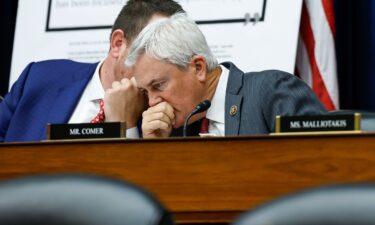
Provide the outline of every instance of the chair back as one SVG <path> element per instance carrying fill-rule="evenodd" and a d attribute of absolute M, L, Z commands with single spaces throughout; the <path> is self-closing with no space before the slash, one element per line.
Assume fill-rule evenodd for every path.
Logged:
<path fill-rule="evenodd" d="M 350 184 L 348 185 L 341 185 L 324 187 L 290 195 L 273 201 L 244 214 L 236 221 L 232 225 L 375 225 L 375 184 Z"/>
<path fill-rule="evenodd" d="M 13 225 L 127 225 L 174 225 L 173 221 L 170 215 L 160 203 L 149 193 L 136 186 L 126 182 L 110 178 L 85 175 L 50 175 L 46 176 L 35 176 L 17 179 L 0 183 L 0 224 Z"/>

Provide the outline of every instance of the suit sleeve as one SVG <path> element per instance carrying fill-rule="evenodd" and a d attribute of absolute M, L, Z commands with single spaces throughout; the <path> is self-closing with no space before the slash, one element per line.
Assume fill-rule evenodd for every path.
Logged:
<path fill-rule="evenodd" d="M 13 115 L 17 107 L 19 101 L 23 94 L 24 86 L 29 74 L 30 69 L 33 63 L 30 63 L 24 70 L 17 81 L 15 82 L 10 91 L 5 97 L 3 102 L 0 105 L 0 142 L 4 142 L 4 140 L 6 136 L 8 128 L 12 120 Z"/>
<path fill-rule="evenodd" d="M 271 71 L 271 76 L 266 76 L 262 83 L 262 88 L 264 96 L 264 103 L 262 109 L 264 116 L 268 126 L 272 132 L 275 130 L 275 119 L 276 115 L 285 116 L 314 115 L 327 113 L 327 111 L 310 87 L 294 75 L 279 71 Z"/>

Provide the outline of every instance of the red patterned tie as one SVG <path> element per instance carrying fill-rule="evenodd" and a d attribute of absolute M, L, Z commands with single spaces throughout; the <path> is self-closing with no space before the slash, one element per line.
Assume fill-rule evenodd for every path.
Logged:
<path fill-rule="evenodd" d="M 105 120 L 104 107 L 104 103 L 103 99 L 100 99 L 99 104 L 100 102 L 100 110 L 98 114 L 91 120 L 91 123 L 103 123 Z"/>
<path fill-rule="evenodd" d="M 208 133 L 209 124 L 209 120 L 205 117 L 201 120 L 200 133 L 203 134 Z"/>

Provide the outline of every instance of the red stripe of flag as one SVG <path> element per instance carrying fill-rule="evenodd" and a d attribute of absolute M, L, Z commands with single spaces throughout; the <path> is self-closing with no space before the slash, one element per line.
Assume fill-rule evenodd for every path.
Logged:
<path fill-rule="evenodd" d="M 335 110 L 335 107 L 331 99 L 318 67 L 315 56 L 315 41 L 310 21 L 310 17 L 305 3 L 303 3 L 302 15 L 301 24 L 301 35 L 306 47 L 311 67 L 312 77 L 312 87 L 314 91 L 328 110 Z"/>
<path fill-rule="evenodd" d="M 323 7 L 326 17 L 327 21 L 329 25 L 334 38 L 336 37 L 336 33 L 335 18 L 333 3 L 333 1 L 331 0 L 322 0 L 322 3 Z"/>

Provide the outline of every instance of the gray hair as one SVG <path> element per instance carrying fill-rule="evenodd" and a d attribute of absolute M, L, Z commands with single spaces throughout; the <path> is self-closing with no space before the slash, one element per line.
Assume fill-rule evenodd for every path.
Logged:
<path fill-rule="evenodd" d="M 194 55 L 199 55 L 205 58 L 208 70 L 210 71 L 216 68 L 218 64 L 217 60 L 211 51 L 203 34 L 198 27 L 197 24 L 184 13 L 177 13 L 168 18 L 163 18 L 146 26 L 132 44 L 129 54 L 125 62 L 125 66 L 132 67 L 140 56 L 146 53 L 148 56 L 174 64 L 181 68 L 186 69 Z"/>

